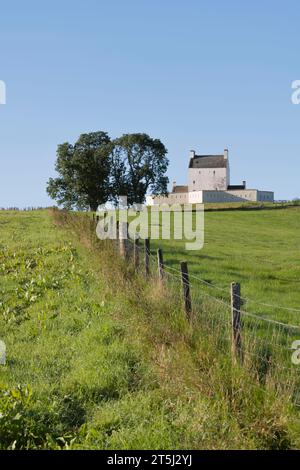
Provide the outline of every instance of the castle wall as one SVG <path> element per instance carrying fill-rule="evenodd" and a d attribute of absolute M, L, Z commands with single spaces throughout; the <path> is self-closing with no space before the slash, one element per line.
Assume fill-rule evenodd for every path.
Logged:
<path fill-rule="evenodd" d="M 209 190 L 201 191 L 194 191 L 187 193 L 170 193 L 168 197 L 155 197 L 149 196 L 147 199 L 147 205 L 172 204 L 185 204 L 189 203 L 192 204 L 212 203 L 241 202 L 249 201 L 256 202 L 274 202 L 274 193 L 269 191 L 261 191 L 250 189 L 243 190 L 235 190 L 219 191 L 221 190 L 213 191 Z"/>
<path fill-rule="evenodd" d="M 189 203 L 189 193 L 169 193 L 168 197 L 162 196 L 154 196 L 156 197 L 148 196 L 146 199 L 146 204 L 148 205 L 175 204 L 185 204 Z"/>
<path fill-rule="evenodd" d="M 195 191 L 206 190 L 226 190 L 228 185 L 229 177 L 229 170 L 226 168 L 189 168 L 188 173 L 188 186 L 189 192 Z"/>

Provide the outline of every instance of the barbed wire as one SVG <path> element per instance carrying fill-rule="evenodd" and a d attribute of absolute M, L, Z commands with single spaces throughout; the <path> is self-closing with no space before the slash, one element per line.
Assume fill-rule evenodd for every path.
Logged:
<path fill-rule="evenodd" d="M 295 313 L 300 313 L 300 309 L 298 309 L 270 303 L 262 302 L 246 297 L 239 295 L 235 295 L 245 303 L 251 303 L 256 305 L 274 309 L 278 309 Z M 283 322 L 262 316 L 256 313 L 251 312 L 243 310 L 240 310 L 241 314 L 246 316 L 246 315 L 254 317 L 267 322 L 275 324 L 284 326 L 288 328 L 300 330 L 300 326 L 288 324 Z M 209 282 L 197 276 L 192 273 L 189 273 L 189 277 L 212 289 L 214 289 L 229 295 L 229 289 Z M 173 267 L 164 263 L 164 271 L 168 270 L 173 271 L 174 276 L 176 274 L 177 278 L 180 279 L 182 275 L 180 270 Z M 209 298 L 213 299 L 218 303 L 231 307 L 225 301 L 214 296 L 210 295 L 203 291 L 202 294 Z M 132 247 L 139 251 L 144 251 L 144 246 L 139 244 L 135 244 L 135 241 L 128 237 L 127 239 L 130 243 Z M 149 251 L 149 257 L 152 258 L 157 264 L 157 258 Z M 190 283 L 190 284 L 192 288 L 192 284 Z"/>
<path fill-rule="evenodd" d="M 258 301 L 250 298 L 238 295 L 235 296 L 237 297 L 243 301 L 270 308 L 275 308 L 296 313 L 300 313 L 300 309 L 289 307 L 284 306 L 276 304 L 267 303 Z M 189 273 L 189 277 L 193 278 L 197 280 L 208 287 L 224 292 L 229 293 L 229 289 L 215 284 L 213 284 L 197 276 L 192 273 Z M 179 273 L 181 273 L 181 271 L 177 269 L 170 266 L 168 266 L 168 269 L 170 269 Z"/>
<path fill-rule="evenodd" d="M 291 398 L 296 405 L 300 403 L 300 383 L 299 370 L 292 363 L 293 341 L 299 336 L 300 326 L 283 322 L 243 308 L 239 310 L 241 318 L 242 362 L 243 366 L 249 375 L 249 386 L 251 386 L 250 380 L 254 379 L 253 384 L 264 392 L 268 386 L 277 394 Z M 213 347 L 217 353 L 224 357 L 230 357 L 232 353 L 232 305 L 228 298 L 230 290 L 219 285 L 215 285 L 196 275 L 189 273 L 190 283 L 190 291 L 193 320 L 197 326 L 197 334 L 205 340 L 209 341 L 209 347 Z M 168 263 L 164 262 L 162 283 L 167 286 L 166 293 L 174 303 L 178 305 L 183 304 L 182 281 L 182 270 L 175 268 Z M 140 259 L 146 254 L 146 246 L 141 243 L 136 243 L 133 239 L 129 239 L 127 246 L 129 259 L 134 252 L 139 259 L 137 269 L 140 270 L 144 266 Z M 149 258 L 150 275 L 153 280 L 158 277 L 158 260 L 155 254 L 150 249 Z M 287 311 L 296 312 L 300 310 L 257 301 L 241 296 L 237 296 L 243 301 L 272 308 L 281 308 Z"/>
<path fill-rule="evenodd" d="M 300 331 L 300 326 L 289 324 L 288 324 L 275 320 L 265 317 L 263 317 L 257 314 L 251 312 L 240 310 L 239 310 L 241 314 L 247 316 L 257 318 L 264 321 L 282 326 L 293 329 L 296 329 Z"/>

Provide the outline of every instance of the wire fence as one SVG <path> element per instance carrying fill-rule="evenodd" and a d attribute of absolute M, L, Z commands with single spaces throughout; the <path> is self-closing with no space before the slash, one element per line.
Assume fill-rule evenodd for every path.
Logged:
<path fill-rule="evenodd" d="M 226 287 L 211 283 L 197 276 L 188 273 L 188 267 L 186 263 L 182 263 L 177 269 L 166 264 L 163 259 L 163 253 L 160 249 L 154 254 L 150 247 L 150 240 L 140 240 L 137 233 L 134 237 L 116 241 L 116 247 L 120 254 L 133 268 L 137 274 L 159 282 L 172 294 L 172 299 L 185 310 L 188 320 L 197 324 L 203 334 L 218 352 L 229 357 L 245 369 L 261 389 L 270 389 L 277 394 L 283 395 L 295 404 L 300 407 L 300 349 L 295 342 L 300 340 L 300 326 L 279 321 L 270 317 L 270 315 L 264 316 L 253 311 L 248 311 L 243 308 L 245 304 L 273 309 L 281 309 L 288 312 L 300 313 L 300 309 L 260 302 L 242 296 L 240 292 L 240 284 L 236 290 L 236 284 Z"/>

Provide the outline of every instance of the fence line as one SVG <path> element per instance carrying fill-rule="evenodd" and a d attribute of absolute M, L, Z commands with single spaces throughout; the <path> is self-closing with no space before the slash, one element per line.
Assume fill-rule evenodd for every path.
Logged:
<path fill-rule="evenodd" d="M 126 241 L 126 254 L 124 258 L 127 264 L 131 264 L 136 274 L 142 274 L 147 278 L 157 279 L 161 284 L 166 286 L 166 295 L 171 295 L 172 300 L 182 306 L 188 320 L 191 324 L 196 323 L 199 327 L 201 334 L 213 341 L 218 352 L 225 355 L 231 355 L 233 361 L 239 364 L 249 372 L 249 377 L 254 377 L 258 387 L 270 387 L 277 393 L 283 393 L 296 404 L 300 406 L 300 383 L 299 370 L 292 362 L 293 342 L 300 338 L 300 326 L 286 323 L 251 312 L 244 310 L 242 306 L 244 300 L 250 300 L 242 296 L 240 284 L 234 284 L 225 288 L 213 285 L 201 278 L 190 273 L 186 262 L 181 262 L 178 269 L 166 264 L 163 258 L 163 252 L 161 248 L 157 249 L 156 257 L 151 251 L 151 239 L 146 239 L 143 244 L 137 235 L 132 241 L 129 237 Z M 231 294 L 231 301 L 219 298 L 204 290 L 204 286 L 215 289 L 227 294 Z M 266 305 L 273 308 L 278 306 L 254 301 L 259 305 Z M 119 239 L 116 243 L 119 251 L 123 242 Z M 288 311 L 300 312 L 300 310 L 281 307 Z"/>
<path fill-rule="evenodd" d="M 258 305 L 271 308 L 275 308 L 297 313 L 300 313 L 300 309 L 289 307 L 283 306 L 276 304 L 271 304 L 262 302 L 252 299 L 251 298 L 238 295 L 239 298 L 244 301 Z M 213 284 L 191 273 L 190 277 L 197 280 L 208 287 L 224 292 L 228 293 L 228 289 L 215 284 Z M 175 272 L 179 273 L 180 271 L 170 266 L 167 268 Z"/>
<path fill-rule="evenodd" d="M 288 328 L 299 329 L 300 333 L 300 325 L 293 325 L 275 320 L 270 318 L 264 317 L 256 313 L 251 312 L 240 309 L 240 312 L 244 315 L 246 315 L 257 318 L 264 321 L 284 326 Z M 237 293 L 234 295 L 241 300 L 256 304 L 262 306 L 273 308 L 283 309 L 289 311 L 300 313 L 300 309 L 286 307 L 275 304 L 270 304 L 257 301 L 240 295 Z M 189 272 L 189 277 L 200 282 L 200 283 L 212 288 L 219 290 L 228 294 L 230 293 L 229 289 L 224 288 L 217 285 L 212 284 Z M 175 276 L 179 279 L 182 277 L 181 270 L 165 264 L 164 261 L 163 267 L 164 271 L 169 270 L 174 272 L 169 274 Z M 231 306 L 221 299 L 203 292 L 202 294 L 228 307 Z M 149 253 L 151 258 L 157 262 L 156 258 L 150 251 Z M 133 244 L 132 240 L 128 237 L 128 241 Z M 159 249 L 161 255 L 163 250 Z M 190 281 L 190 286 L 194 285 Z"/>

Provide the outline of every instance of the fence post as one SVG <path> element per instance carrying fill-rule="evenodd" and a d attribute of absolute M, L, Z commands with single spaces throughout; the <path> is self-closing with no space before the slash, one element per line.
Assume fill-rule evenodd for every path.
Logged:
<path fill-rule="evenodd" d="M 150 274 L 150 240 L 149 238 L 145 238 L 144 244 L 145 252 L 145 277 L 148 278 Z"/>
<path fill-rule="evenodd" d="M 134 244 L 134 265 L 135 271 L 137 271 L 139 267 L 139 234 L 137 233 L 135 233 Z"/>
<path fill-rule="evenodd" d="M 116 241 L 118 242 L 120 237 L 120 233 L 119 220 L 117 220 L 116 223 Z"/>
<path fill-rule="evenodd" d="M 127 255 L 127 244 L 128 230 L 128 226 L 126 222 L 121 222 L 123 223 L 119 223 L 119 240 L 120 256 L 125 259 Z"/>
<path fill-rule="evenodd" d="M 164 277 L 164 269 L 163 254 L 162 249 L 159 248 L 157 251 L 158 265 L 158 270 L 159 280 L 162 281 Z"/>
<path fill-rule="evenodd" d="M 94 242 L 94 237 L 93 237 L 95 229 L 95 220 L 93 216 L 93 219 L 89 218 L 89 241 L 91 245 L 92 246 Z"/>
<path fill-rule="evenodd" d="M 116 223 L 116 236 L 115 243 L 117 249 L 119 245 L 119 220 L 117 220 Z"/>
<path fill-rule="evenodd" d="M 125 259 L 129 254 L 129 222 L 126 222 L 125 225 L 125 231 L 126 235 L 125 240 Z"/>
<path fill-rule="evenodd" d="M 232 351 L 233 357 L 235 361 L 242 361 L 243 359 L 242 349 L 241 328 L 241 315 L 240 311 L 241 307 L 241 288 L 239 283 L 231 283 L 231 302 L 232 324 Z"/>
<path fill-rule="evenodd" d="M 184 307 L 188 320 L 192 319 L 191 318 L 192 302 L 191 304 L 190 285 L 189 280 L 188 267 L 187 262 L 183 261 L 182 263 L 181 261 L 181 269 L 182 285 L 183 291 Z"/>

